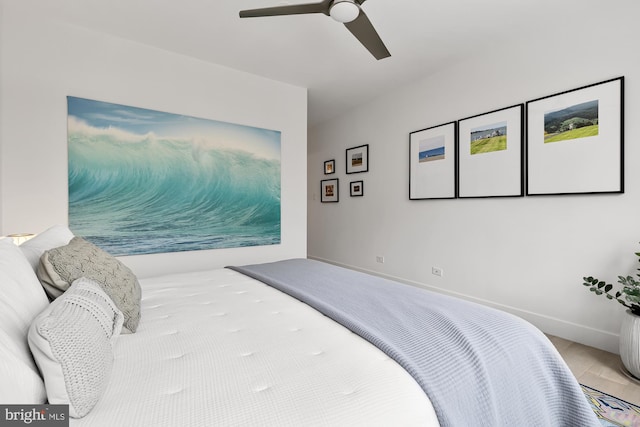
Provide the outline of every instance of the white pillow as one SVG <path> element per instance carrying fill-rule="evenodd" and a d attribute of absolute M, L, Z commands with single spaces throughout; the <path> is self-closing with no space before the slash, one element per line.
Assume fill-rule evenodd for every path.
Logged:
<path fill-rule="evenodd" d="M 22 244 L 19 246 L 35 272 L 37 268 L 40 259 L 44 252 L 51 249 L 67 245 L 74 236 L 74 235 L 67 226 L 61 225 L 55 225 Z"/>
<path fill-rule="evenodd" d="M 49 404 L 68 404 L 70 417 L 80 418 L 86 415 L 95 405 L 105 391 L 111 371 L 113 360 L 113 345 L 122 328 L 123 314 L 97 283 L 85 278 L 80 278 L 61 296 L 52 302 L 33 322 L 28 333 L 29 346 L 43 375 Z"/>
<path fill-rule="evenodd" d="M 43 289 L 24 255 L 11 239 L 0 239 L 0 404 L 41 404 L 46 402 L 45 388 L 27 344 L 27 334 L 29 326 L 38 313 L 45 309 L 49 303 Z"/>

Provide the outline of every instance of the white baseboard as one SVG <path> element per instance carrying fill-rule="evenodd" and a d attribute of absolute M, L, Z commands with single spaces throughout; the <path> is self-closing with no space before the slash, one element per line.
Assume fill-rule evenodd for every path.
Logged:
<path fill-rule="evenodd" d="M 346 264 L 331 260 L 309 255 L 308 258 L 377 276 L 440 293 L 456 297 L 491 307 L 513 314 L 526 320 L 545 333 L 617 354 L 619 354 L 619 335 L 570 322 L 560 319 L 517 308 L 470 296 L 414 281 Z"/>

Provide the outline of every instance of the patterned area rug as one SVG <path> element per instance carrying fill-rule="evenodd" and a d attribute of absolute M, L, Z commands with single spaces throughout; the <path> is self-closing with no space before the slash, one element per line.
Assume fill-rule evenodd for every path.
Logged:
<path fill-rule="evenodd" d="M 581 385 L 584 392 L 594 411 L 597 415 L 602 426 L 607 427 L 640 427 L 640 407 L 627 402 L 623 400 L 583 385 Z"/>

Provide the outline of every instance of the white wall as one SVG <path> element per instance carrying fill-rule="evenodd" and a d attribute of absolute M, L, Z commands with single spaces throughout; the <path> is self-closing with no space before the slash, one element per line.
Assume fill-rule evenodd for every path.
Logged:
<path fill-rule="evenodd" d="M 50 20 L 34 9 L 17 2 L 3 2 L 0 31 L 1 55 L 0 148 L 2 156 L 0 164 L 0 232 L 4 234 L 22 232 L 39 232 L 56 223 L 68 224 L 66 101 L 68 95 L 277 130 L 281 130 L 282 190 L 282 244 L 273 246 L 123 257 L 123 261 L 141 276 L 170 272 L 220 267 L 229 264 L 260 262 L 306 255 L 306 164 L 298 160 L 306 157 L 306 90 L 223 67 Z"/>
<path fill-rule="evenodd" d="M 309 130 L 308 183 L 308 256 L 371 272 L 500 307 L 524 317 L 547 332 L 616 352 L 619 327 L 624 307 L 593 294 L 581 285 L 583 275 L 595 275 L 615 281 L 618 274 L 634 274 L 638 264 L 633 252 L 640 250 L 640 170 L 635 164 L 640 155 L 640 122 L 636 119 L 640 114 L 640 58 L 637 54 L 639 4 L 631 0 L 623 0 L 580 11 L 568 18 L 540 24 L 540 32 L 481 52 L 420 81 L 408 82 L 405 86 L 343 116 Z M 408 201 L 408 140 L 410 132 L 620 76 L 625 75 L 626 116 L 625 137 L 626 192 L 622 195 L 554 196 L 511 198 Z M 319 191 L 324 161 L 335 158 L 337 173 L 329 177 L 340 178 L 340 203 L 321 205 Z M 345 148 L 369 143 L 370 172 L 356 175 L 345 174 Z M 349 198 L 349 182 L 364 179 L 364 197 Z M 431 274 L 432 265 L 444 269 L 443 278 Z M 375 263 L 377 254 L 385 257 L 384 264 Z"/>

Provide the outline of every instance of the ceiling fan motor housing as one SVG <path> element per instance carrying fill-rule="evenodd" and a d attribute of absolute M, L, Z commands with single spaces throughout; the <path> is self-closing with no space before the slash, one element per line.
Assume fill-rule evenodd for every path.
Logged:
<path fill-rule="evenodd" d="M 360 13 L 360 9 L 359 5 L 352 0 L 335 0 L 332 4 L 330 8 L 330 16 L 335 20 L 342 23 L 346 23 L 354 21 L 358 17 Z"/>

